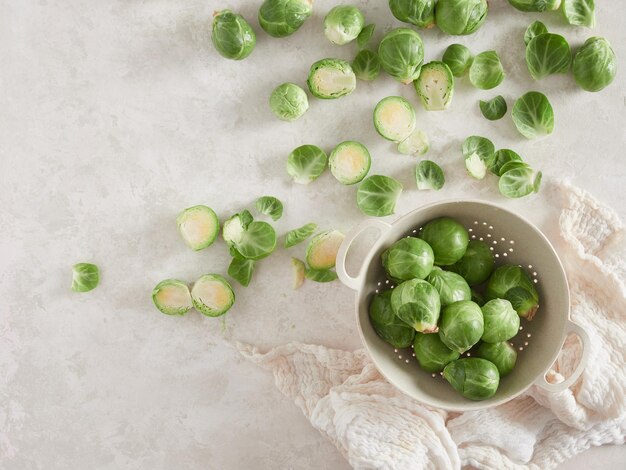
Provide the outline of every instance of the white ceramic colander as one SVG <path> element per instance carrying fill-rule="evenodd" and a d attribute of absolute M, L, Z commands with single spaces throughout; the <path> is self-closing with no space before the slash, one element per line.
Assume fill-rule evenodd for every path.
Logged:
<path fill-rule="evenodd" d="M 357 291 L 356 298 L 357 322 L 363 343 L 378 370 L 393 384 L 406 394 L 428 405 L 456 411 L 467 411 L 499 405 L 517 396 L 534 384 L 553 392 L 561 391 L 575 382 L 581 374 L 587 359 L 589 339 L 584 330 L 569 319 L 570 296 L 565 272 L 556 252 L 546 237 L 532 224 L 518 215 L 496 205 L 481 201 L 450 201 L 431 204 L 406 214 L 391 225 L 377 219 L 370 219 L 355 228 L 347 235 L 338 252 L 336 269 L 340 280 L 347 286 Z M 511 263 L 520 265 L 531 273 L 540 297 L 540 306 L 532 321 L 522 320 L 519 334 L 512 341 L 518 352 L 517 364 L 512 373 L 502 378 L 497 392 L 492 398 L 482 401 L 471 401 L 458 394 L 442 377 L 421 371 L 411 349 L 396 350 L 377 336 L 369 322 L 368 309 L 372 296 L 377 292 L 394 286 L 387 278 L 380 259 L 382 252 L 400 238 L 417 234 L 423 225 L 433 219 L 444 216 L 452 217 L 464 225 L 470 232 L 471 238 L 484 241 L 489 244 L 496 259 L 496 264 Z M 546 382 L 545 374 L 558 356 L 565 339 L 571 333 L 577 334 L 582 343 L 582 354 L 579 364 L 571 376 L 556 384 Z M 371 229 L 377 229 L 379 236 L 365 257 L 357 276 L 349 275 L 346 268 L 346 259 L 351 246 L 358 236 Z"/>

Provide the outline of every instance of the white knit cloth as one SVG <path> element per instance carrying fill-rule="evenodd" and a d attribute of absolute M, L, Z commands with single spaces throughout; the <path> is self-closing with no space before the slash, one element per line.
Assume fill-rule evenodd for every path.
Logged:
<path fill-rule="evenodd" d="M 587 193 L 562 182 L 558 186 L 564 200 L 560 220 L 563 243 L 558 247 L 566 267 L 572 293 L 571 319 L 585 328 L 591 338 L 589 362 L 579 381 L 569 389 L 554 395 L 534 386 L 524 395 L 496 408 L 459 414 L 429 408 L 404 395 L 382 378 L 363 350 L 351 352 L 292 342 L 261 355 L 253 346 L 237 344 L 243 355 L 274 373 L 277 387 L 295 402 L 316 429 L 328 437 L 355 469 L 456 469 L 466 465 L 490 469 L 548 469 L 592 446 L 624 443 L 626 434 L 626 263 L 621 223 L 613 211 L 599 204 Z M 579 351 L 578 341 L 568 341 L 558 361 L 553 367 L 553 373 L 567 376 L 576 364 Z"/>

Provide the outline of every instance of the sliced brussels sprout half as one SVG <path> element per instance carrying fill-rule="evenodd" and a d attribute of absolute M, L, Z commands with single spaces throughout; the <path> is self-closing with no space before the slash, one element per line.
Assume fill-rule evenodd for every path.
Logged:
<path fill-rule="evenodd" d="M 328 58 L 315 62 L 311 67 L 307 82 L 309 89 L 314 96 L 321 99 L 336 99 L 347 95 L 353 92 L 356 87 L 356 76 L 349 63 L 343 60 Z"/>
<path fill-rule="evenodd" d="M 393 311 L 391 304 L 392 291 L 388 290 L 373 297 L 368 310 L 370 322 L 374 330 L 379 337 L 396 348 L 406 348 L 412 345 L 415 334 L 415 330 L 410 326 L 399 319 Z"/>
<path fill-rule="evenodd" d="M 477 88 L 485 90 L 493 89 L 502 83 L 505 77 L 504 70 L 496 51 L 485 51 L 475 56 L 469 70 L 469 78 L 471 83 Z"/>
<path fill-rule="evenodd" d="M 228 275 L 234 279 L 242 285 L 242 286 L 247 287 L 249 284 L 253 274 L 256 262 L 253 260 L 234 257 L 231 262 L 228 268 Z"/>
<path fill-rule="evenodd" d="M 313 223 L 308 223 L 296 229 L 289 231 L 286 235 L 284 246 L 287 248 L 294 246 L 302 242 L 311 236 L 317 229 L 317 224 Z"/>
<path fill-rule="evenodd" d="M 454 78 L 450 69 L 444 62 L 434 61 L 422 66 L 420 76 L 414 81 L 414 85 L 422 104 L 427 111 L 438 111 L 447 109 L 451 104 L 454 92 Z"/>
<path fill-rule="evenodd" d="M 526 47 L 532 39 L 537 36 L 541 34 L 548 33 L 548 30 L 544 23 L 540 21 L 535 21 L 529 25 L 525 32 L 524 37 L 524 42 Z"/>
<path fill-rule="evenodd" d="M 273 221 L 277 221 L 282 217 L 283 211 L 283 205 L 281 201 L 275 197 L 271 196 L 264 196 L 257 199 L 255 205 L 257 211 L 261 214 L 269 216 Z"/>
<path fill-rule="evenodd" d="M 235 60 L 240 60 L 244 59 L 250 55 L 254 49 L 256 42 L 256 36 L 254 31 L 242 16 L 229 10 L 223 10 L 214 14 L 211 39 L 215 48 L 223 57 Z"/>
<path fill-rule="evenodd" d="M 441 320 L 439 324 L 439 335 L 444 344 L 451 349 L 460 353 L 466 352 L 480 340 L 483 334 L 484 328 L 483 315 L 480 307 L 475 303 L 470 300 L 464 300 L 447 305 L 442 309 L 441 316 Z"/>
<path fill-rule="evenodd" d="M 540 12 L 556 10 L 558 9 L 560 5 L 562 0 L 508 0 L 512 7 L 524 12 Z"/>
<path fill-rule="evenodd" d="M 481 180 L 486 176 L 487 168 L 487 164 L 480 157 L 478 153 L 475 152 L 465 159 L 465 164 L 467 171 L 469 175 L 476 179 Z"/>
<path fill-rule="evenodd" d="M 442 58 L 442 62 L 446 63 L 455 77 L 460 78 L 464 76 L 468 72 L 473 61 L 473 56 L 470 50 L 466 46 L 459 44 L 451 44 L 445 51 Z"/>
<path fill-rule="evenodd" d="M 437 334 L 428 334 L 416 333 L 413 345 L 415 356 L 422 369 L 428 372 L 434 373 L 441 372 L 446 365 L 460 357 L 459 353 L 448 348 L 441 340 Z"/>
<path fill-rule="evenodd" d="M 192 298 L 187 284 L 182 281 L 174 279 L 168 279 L 158 283 L 154 288 L 152 292 L 152 299 L 154 304 L 159 311 L 168 315 L 183 315 L 190 310 L 193 306 Z"/>
<path fill-rule="evenodd" d="M 438 0 L 435 11 L 435 17 L 437 26 L 444 32 L 451 35 L 465 35 L 472 34 L 480 28 L 486 19 L 488 11 L 488 5 L 486 0 Z"/>
<path fill-rule="evenodd" d="M 595 24 L 595 0 L 561 0 L 561 10 L 565 18 L 570 25 L 583 26 L 590 28 L 594 28 Z"/>
<path fill-rule="evenodd" d="M 297 85 L 292 83 L 284 83 L 275 88 L 272 93 L 269 101 L 270 107 L 275 116 L 284 121 L 290 122 L 299 118 L 308 110 L 309 106 L 307 95 L 303 89 Z"/>
<path fill-rule="evenodd" d="M 416 115 L 413 106 L 404 98 L 397 96 L 390 96 L 381 100 L 376 106 L 374 110 L 374 125 L 378 133 L 385 139 L 396 142 L 401 142 L 410 136 L 415 129 L 416 121 Z"/>
<path fill-rule="evenodd" d="M 412 327 L 417 331 L 423 333 L 433 333 L 438 330 L 437 323 L 439 318 L 441 307 L 439 295 L 435 288 L 425 281 L 417 279 L 413 279 L 401 283 L 397 287 L 392 290 L 391 301 L 391 305 L 394 312 L 398 318 Z"/>
<path fill-rule="evenodd" d="M 428 152 L 430 144 L 428 137 L 424 131 L 420 130 L 414 130 L 408 137 L 399 143 L 397 148 L 399 153 L 407 155 L 423 155 Z"/>
<path fill-rule="evenodd" d="M 519 167 L 517 168 L 509 169 L 501 175 L 499 182 L 499 189 L 502 195 L 508 198 L 518 198 L 526 196 L 535 192 L 538 192 L 542 176 L 542 172 L 537 172 L 529 167 Z"/>
<path fill-rule="evenodd" d="M 536 290 L 533 282 L 525 270 L 519 266 L 507 264 L 497 268 L 489 279 L 486 287 L 485 294 L 486 300 L 501 299 L 505 299 L 509 301 L 520 317 L 526 318 L 531 321 L 539 306 L 539 296 Z"/>
<path fill-rule="evenodd" d="M 574 58 L 573 65 L 573 73 L 576 83 L 583 89 L 590 92 L 596 92 L 601 90 L 612 83 L 615 77 L 617 68 L 617 63 L 615 54 L 610 44 L 606 39 L 599 37 L 591 37 L 585 41 L 583 45 L 577 52 Z"/>
<path fill-rule="evenodd" d="M 485 242 L 477 240 L 470 240 L 467 246 L 465 253 L 461 259 L 449 267 L 448 269 L 462 276 L 470 286 L 476 286 L 486 281 L 494 270 L 494 257 L 489 247 Z"/>
<path fill-rule="evenodd" d="M 287 161 L 287 173 L 292 177 L 294 182 L 300 184 L 308 184 L 316 179 L 322 174 L 326 167 L 328 158 L 325 152 L 317 146 L 308 144 L 296 148 L 289 155 Z"/>
<path fill-rule="evenodd" d="M 505 99 L 500 95 L 499 95 L 490 100 L 480 100 L 479 105 L 482 115 L 487 119 L 491 121 L 495 121 L 500 119 L 506 114 L 507 110 L 507 105 Z"/>
<path fill-rule="evenodd" d="M 363 27 L 363 28 L 357 37 L 357 45 L 360 50 L 364 49 L 368 44 L 372 37 L 375 30 L 375 24 L 369 24 Z"/>
<path fill-rule="evenodd" d="M 207 274 L 200 277 L 194 284 L 191 290 L 191 295 L 194 308 L 206 316 L 215 317 L 225 314 L 232 306 L 235 300 L 235 295 L 231 286 L 225 278 L 217 274 Z"/>
<path fill-rule="evenodd" d="M 566 73 L 569 71 L 572 60 L 572 54 L 568 43 L 563 36 L 551 33 L 545 33 L 534 37 L 528 44 L 526 48 L 526 64 L 531 75 L 535 80 L 539 80 L 551 74 Z"/>
<path fill-rule="evenodd" d="M 436 0 L 389 0 L 389 7 L 394 17 L 402 22 L 412 24 L 420 28 L 432 28 L 435 24 L 435 10 Z"/>
<path fill-rule="evenodd" d="M 505 164 L 515 161 L 518 162 L 522 162 L 522 158 L 515 152 L 509 149 L 500 149 L 495 152 L 493 158 L 487 161 L 488 167 L 491 172 L 497 176 L 501 176 L 502 172 L 501 170 Z"/>
<path fill-rule="evenodd" d="M 78 263 L 73 266 L 73 269 L 71 289 L 75 292 L 87 292 L 96 288 L 99 283 L 99 269 L 97 265 L 89 263 Z"/>
<path fill-rule="evenodd" d="M 382 175 L 373 175 L 368 177 L 362 182 L 357 191 L 357 205 L 364 214 L 376 217 L 381 217 L 393 214 L 395 210 L 396 203 L 403 189 L 402 184 L 393 178 Z"/>
<path fill-rule="evenodd" d="M 244 232 L 245 232 L 250 224 L 253 220 L 253 218 L 249 211 L 245 210 L 240 213 L 233 215 L 231 218 L 224 222 L 222 230 L 222 236 L 224 240 L 230 247 L 234 247 L 242 241 Z"/>
<path fill-rule="evenodd" d="M 476 356 L 489 361 L 495 365 L 501 378 L 509 374 L 515 366 L 517 358 L 517 352 L 508 342 L 504 341 L 503 342 L 490 344 L 491 343 L 481 343 L 476 351 Z"/>
<path fill-rule="evenodd" d="M 489 139 L 479 136 L 470 136 L 463 141 L 462 148 L 462 153 L 464 158 L 466 159 L 470 157 L 474 154 L 478 154 L 479 158 L 485 162 L 489 162 L 492 159 L 495 152 L 495 146 Z"/>
<path fill-rule="evenodd" d="M 186 209 L 179 214 L 176 220 L 179 231 L 183 239 L 188 246 L 194 250 L 201 250 L 213 244 L 219 233 L 220 227 L 218 217 L 212 209 L 203 205 L 198 205 Z"/>
<path fill-rule="evenodd" d="M 471 300 L 471 290 L 468 284 L 462 276 L 450 271 L 444 271 L 438 267 L 434 267 L 426 279 L 439 293 L 442 308 L 453 303 L 466 300 Z"/>
<path fill-rule="evenodd" d="M 324 33 L 327 39 L 332 43 L 338 45 L 344 45 L 356 39 L 361 32 L 365 24 L 365 18 L 361 11 L 356 7 L 348 5 L 340 5 L 334 7 L 329 11 L 324 19 Z"/>
<path fill-rule="evenodd" d="M 376 79 L 380 72 L 381 65 L 377 53 L 367 49 L 362 49 L 357 55 L 351 65 L 357 79 L 365 81 L 372 81 Z"/>
<path fill-rule="evenodd" d="M 483 314 L 484 324 L 484 331 L 481 340 L 486 343 L 497 343 L 511 339 L 519 332 L 520 320 L 510 301 L 503 299 L 493 299 L 484 304 L 481 308 Z"/>
<path fill-rule="evenodd" d="M 329 230 L 321 233 L 312 238 L 307 247 L 306 252 L 306 262 L 311 269 L 323 271 L 335 267 L 337 253 L 344 238 L 343 234 L 336 230 Z"/>
<path fill-rule="evenodd" d="M 265 0 L 261 6 L 259 11 L 258 18 L 259 24 L 266 33 L 273 37 L 280 38 L 288 36 L 297 31 L 307 19 L 311 16 L 313 0 Z"/>
<path fill-rule="evenodd" d="M 391 31 L 384 36 L 379 45 L 378 53 L 382 68 L 390 75 L 397 80 L 405 84 L 409 84 L 418 78 L 424 57 L 424 48 L 422 40 L 419 34 L 414 30 L 407 28 L 398 28 Z"/>
<path fill-rule="evenodd" d="M 546 136 L 552 133 L 554 129 L 554 112 L 552 107 L 546 96 L 540 92 L 532 91 L 525 94 L 516 101 L 512 109 L 511 115 L 514 123 L 518 131 L 526 138 L 531 139 Z"/>
<path fill-rule="evenodd" d="M 424 160 L 417 165 L 415 173 L 417 186 L 418 190 L 439 190 L 445 185 L 445 176 L 441 167 L 434 162 L 429 160 Z"/>
<path fill-rule="evenodd" d="M 360 143 L 355 141 L 347 141 L 339 144 L 331 153 L 329 159 L 329 164 L 330 170 L 334 177 L 341 183 L 345 185 L 350 185 L 355 184 L 363 180 L 369 171 L 371 163 L 371 159 L 370 154 L 366 147 Z"/>
<path fill-rule="evenodd" d="M 315 282 L 324 283 L 332 282 L 338 278 L 336 272 L 329 269 L 327 270 L 318 270 L 308 268 L 305 272 L 305 276 L 306 278 Z"/>
<path fill-rule="evenodd" d="M 397 280 L 424 279 L 430 274 L 433 269 L 434 263 L 434 254 L 432 248 L 423 240 L 413 237 L 406 237 L 397 241 L 384 251 L 381 256 L 383 266 L 390 277 Z"/>
<path fill-rule="evenodd" d="M 423 228 L 419 236 L 429 244 L 434 252 L 436 265 L 451 265 L 460 260 L 465 253 L 469 242 L 469 235 L 467 230 L 459 223 L 453 219 L 448 217 L 442 217 L 428 222 Z"/>
<path fill-rule="evenodd" d="M 306 267 L 304 262 L 296 258 L 291 259 L 293 279 L 292 284 L 292 288 L 295 290 L 299 288 L 304 283 L 305 277 Z"/>
<path fill-rule="evenodd" d="M 477 401 L 488 399 L 495 395 L 499 384 L 500 375 L 496 366 L 491 362 L 485 359 L 479 358 L 462 358 L 450 363 L 444 368 L 443 373 L 444 378 L 449 382 L 456 391 L 466 398 Z"/>

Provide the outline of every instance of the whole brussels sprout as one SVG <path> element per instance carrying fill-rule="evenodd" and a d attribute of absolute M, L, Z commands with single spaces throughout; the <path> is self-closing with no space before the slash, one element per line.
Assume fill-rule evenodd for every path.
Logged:
<path fill-rule="evenodd" d="M 516 364 L 517 353 L 511 345 L 505 341 L 491 344 L 489 343 L 481 343 L 476 351 L 476 355 L 493 363 L 497 367 L 500 377 L 503 377 L 510 373 Z"/>
<path fill-rule="evenodd" d="M 447 269 L 462 276 L 470 286 L 480 285 L 487 280 L 491 274 L 494 268 L 494 257 L 487 244 L 481 241 L 475 240 L 471 240 L 468 244 L 465 253 L 461 259 Z"/>
<path fill-rule="evenodd" d="M 407 237 L 397 241 L 386 250 L 381 255 L 383 265 L 388 275 L 394 279 L 401 280 L 420 279 L 424 279 L 429 275 L 433 268 L 434 258 L 433 250 L 427 243 L 420 239 L 413 237 Z"/>
<path fill-rule="evenodd" d="M 466 398 L 473 400 L 483 400 L 492 397 L 496 392 L 499 385 L 499 380 L 500 376 L 497 367 L 491 362 L 485 359 L 479 358 L 463 358 L 450 363 L 444 368 L 443 373 L 444 378 L 452 385 L 454 389 Z"/>
<path fill-rule="evenodd" d="M 397 80 L 405 84 L 411 83 L 419 76 L 424 57 L 424 48 L 422 40 L 417 32 L 408 28 L 398 28 L 391 31 L 384 36 L 380 43 L 378 53 L 382 68 L 390 75 Z"/>
<path fill-rule="evenodd" d="M 526 318 L 531 321 L 539 306 L 539 297 L 537 292 L 529 275 L 520 266 L 510 265 L 503 265 L 495 270 L 488 282 L 485 293 L 486 300 L 491 300 L 499 298 L 508 300 L 520 317 Z"/>
<path fill-rule="evenodd" d="M 288 36 L 292 34 L 299 29 L 302 25 L 312 14 L 312 6 L 313 0 L 265 0 L 261 6 L 259 11 L 258 18 L 260 25 L 266 33 L 273 37 L 280 38 Z"/>
<path fill-rule="evenodd" d="M 436 0 L 389 0 L 389 7 L 395 18 L 402 22 L 409 23 L 421 28 L 429 28 L 435 25 L 435 10 Z"/>
<path fill-rule="evenodd" d="M 324 20 L 324 33 L 328 40 L 334 44 L 339 45 L 347 44 L 357 38 L 364 26 L 365 22 L 365 18 L 359 9 L 353 6 L 345 5 L 340 5 L 334 7 L 329 11 Z"/>
<path fill-rule="evenodd" d="M 446 33 L 452 35 L 467 35 L 472 33 L 479 29 L 486 19 L 488 11 L 488 5 L 486 0 L 438 0 L 435 10 L 436 16 L 436 23 L 439 28 Z"/>
<path fill-rule="evenodd" d="M 451 349 L 460 353 L 464 353 L 477 343 L 481 339 L 484 329 L 483 315 L 480 307 L 472 301 L 467 300 L 454 303 L 447 306 L 442 310 L 439 335 L 444 344 Z"/>
<path fill-rule="evenodd" d="M 432 333 L 437 331 L 437 322 L 439 318 L 441 307 L 439 296 L 435 288 L 425 281 L 417 279 L 413 279 L 402 283 L 392 290 L 391 302 L 393 311 L 401 320 L 410 325 L 417 331 L 423 333 Z"/>
<path fill-rule="evenodd" d="M 508 0 L 511 5 L 515 8 L 521 11 L 528 12 L 542 12 L 546 11 L 557 10 L 561 4 L 561 0 Z"/>
<path fill-rule="evenodd" d="M 403 322 L 396 316 L 391 307 L 391 299 L 392 291 L 388 290 L 380 294 L 375 295 L 370 304 L 369 311 L 369 317 L 373 328 L 379 337 L 396 348 L 407 348 L 412 344 L 415 334 L 415 330 L 410 326 Z"/>
<path fill-rule="evenodd" d="M 431 221 L 424 226 L 419 236 L 431 246 L 435 255 L 435 264 L 444 266 L 454 264 L 462 258 L 466 251 L 469 241 L 469 236 L 467 230 L 460 224 L 453 219 L 447 217 L 443 217 Z"/>
<path fill-rule="evenodd" d="M 610 44 L 606 39 L 599 37 L 590 37 L 582 46 L 575 55 L 573 63 L 573 72 L 576 83 L 585 90 L 591 92 L 596 92 L 601 90 L 610 84 L 615 78 L 617 66 L 616 56 Z"/>
<path fill-rule="evenodd" d="M 496 343 L 508 340 L 516 335 L 519 331 L 520 319 L 516 312 L 508 300 L 500 299 L 492 299 L 481 307 L 484 323 L 484 331 L 481 338 L 484 343 Z"/>
<path fill-rule="evenodd" d="M 240 60 L 244 59 L 250 55 L 254 49 L 256 42 L 256 36 L 253 30 L 242 16 L 226 9 L 216 13 L 214 16 L 211 39 L 215 48 L 223 57 L 236 60 Z"/>
<path fill-rule="evenodd" d="M 446 306 L 453 303 L 465 300 L 471 300 L 471 291 L 469 286 L 465 280 L 459 275 L 453 272 L 444 271 L 438 267 L 434 267 L 426 279 L 438 292 L 440 296 L 441 305 L 445 307 Z"/>
<path fill-rule="evenodd" d="M 464 76 L 469 69 L 473 61 L 473 56 L 470 50 L 466 46 L 459 44 L 452 44 L 447 48 L 442 57 L 442 61 L 447 64 L 454 76 L 459 78 Z"/>
<path fill-rule="evenodd" d="M 306 93 L 302 88 L 295 84 L 291 83 L 284 83 L 272 91 L 269 102 L 272 112 L 280 119 L 284 121 L 294 121 L 304 114 L 308 109 L 309 105 Z"/>
<path fill-rule="evenodd" d="M 417 333 L 413 345 L 415 356 L 419 363 L 422 369 L 432 373 L 442 371 L 445 366 L 452 361 L 456 360 L 460 357 L 459 353 L 450 349 L 442 342 L 437 334 L 427 334 Z"/>

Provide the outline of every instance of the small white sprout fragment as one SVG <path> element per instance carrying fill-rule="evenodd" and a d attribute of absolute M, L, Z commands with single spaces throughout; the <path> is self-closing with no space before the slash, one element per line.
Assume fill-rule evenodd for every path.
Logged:
<path fill-rule="evenodd" d="M 182 281 L 174 279 L 167 279 L 157 284 L 152 291 L 152 299 L 154 304 L 159 311 L 168 315 L 183 315 L 190 310 L 193 306 L 191 295 L 187 284 Z"/>
<path fill-rule="evenodd" d="M 217 216 L 211 208 L 203 205 L 198 205 L 186 209 L 179 214 L 176 221 L 181 235 L 186 244 L 194 250 L 201 250 L 211 245 L 215 240 L 219 232 L 219 221 Z"/>
<path fill-rule="evenodd" d="M 231 307 L 235 300 L 235 296 L 231 286 L 225 278 L 216 274 L 206 274 L 201 277 L 195 282 L 191 292 L 194 307 L 201 313 L 207 316 L 216 317 L 225 314 Z"/>
<path fill-rule="evenodd" d="M 326 270 L 335 266 L 337 253 L 344 238 L 343 234 L 335 229 L 317 234 L 308 244 L 306 252 L 306 261 L 309 267 L 315 270 Z"/>
<path fill-rule="evenodd" d="M 222 236 L 226 243 L 230 246 L 235 246 L 239 244 L 242 240 L 248 224 L 251 222 L 243 220 L 242 214 L 236 214 L 226 221 L 224 222 L 222 230 Z"/>
<path fill-rule="evenodd" d="M 377 131 L 383 138 L 396 142 L 400 142 L 404 140 L 414 131 L 416 123 L 416 117 L 414 107 L 405 99 L 398 96 L 391 96 L 383 99 L 376 106 L 374 112 L 374 124 Z"/>
<path fill-rule="evenodd" d="M 355 141 L 347 141 L 339 144 L 332 152 L 329 158 L 329 164 L 331 172 L 336 179 L 341 183 L 346 185 L 350 185 L 358 183 L 366 176 L 369 171 L 371 163 L 371 159 L 370 154 L 366 147 L 360 143 Z"/>
<path fill-rule="evenodd" d="M 428 137 L 424 131 L 420 130 L 415 130 L 408 137 L 398 144 L 398 151 L 403 154 L 408 155 L 423 155 L 428 152 L 430 143 Z"/>
<path fill-rule="evenodd" d="M 487 168 L 485 163 L 476 152 L 475 152 L 465 159 L 465 165 L 468 172 L 472 177 L 481 180 L 486 176 Z"/>
<path fill-rule="evenodd" d="M 293 283 L 292 285 L 294 290 L 298 289 L 304 282 L 306 269 L 305 264 L 300 260 L 296 258 L 291 258 L 292 265 L 293 279 Z"/>

